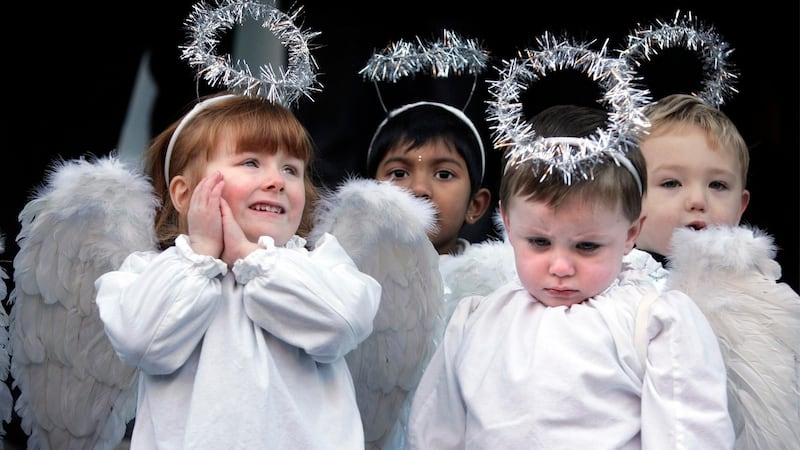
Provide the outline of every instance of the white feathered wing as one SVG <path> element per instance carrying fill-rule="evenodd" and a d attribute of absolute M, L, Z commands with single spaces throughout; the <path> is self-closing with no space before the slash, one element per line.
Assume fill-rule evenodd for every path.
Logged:
<path fill-rule="evenodd" d="M 786 284 L 777 282 L 781 275 L 781 268 L 774 259 L 776 250 L 771 237 L 756 228 L 742 226 L 738 227 L 714 227 L 699 231 L 679 229 L 673 235 L 667 287 L 682 290 L 691 296 L 705 314 L 717 336 L 727 369 L 729 407 L 736 432 L 736 450 L 769 450 L 796 449 L 800 440 L 800 296 Z"/>
<path fill-rule="evenodd" d="M 0 268 L 0 450 L 4 448 L 5 424 L 10 422 L 12 418 L 13 397 L 6 382 L 8 377 L 10 364 L 8 328 L 9 324 L 9 318 L 4 305 L 2 303 L 6 301 L 7 289 L 5 282 L 8 276 L 3 268 Z M 4 253 L 5 249 L 5 236 L 0 232 L 0 255 Z"/>
<path fill-rule="evenodd" d="M 83 159 L 56 163 L 44 184 L 20 214 L 21 230 L 18 239 L 20 249 L 14 260 L 14 289 L 11 294 L 10 334 L 12 351 L 11 370 L 15 386 L 21 390 L 14 408 L 22 419 L 21 427 L 28 435 L 28 449 L 112 449 L 122 441 L 127 424 L 135 415 L 137 370 L 119 361 L 106 336 L 95 303 L 95 278 L 108 271 L 116 270 L 126 256 L 136 250 L 154 249 L 153 219 L 158 201 L 153 195 L 150 182 L 112 156 L 88 161 Z"/>
<path fill-rule="evenodd" d="M 355 178 L 344 181 L 335 192 L 324 193 L 318 208 L 314 228 L 307 241 L 312 245 L 325 231 L 335 236 L 360 269 L 377 280 L 382 285 L 382 295 L 372 334 L 346 357 L 353 379 L 365 433 L 365 449 L 398 448 L 402 442 L 406 410 L 423 371 L 435 348 L 434 337 L 440 334 L 443 327 L 443 291 L 437 253 L 426 234 L 434 224 L 434 209 L 432 204 L 391 183 Z"/>

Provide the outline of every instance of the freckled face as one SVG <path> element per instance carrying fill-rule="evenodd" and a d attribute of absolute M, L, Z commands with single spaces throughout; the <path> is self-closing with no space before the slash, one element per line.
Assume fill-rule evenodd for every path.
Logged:
<path fill-rule="evenodd" d="M 520 280 L 529 293 L 539 301 L 548 306 L 566 306 L 579 303 L 604 291 L 618 275 L 621 269 L 623 255 L 632 249 L 640 224 L 638 220 L 632 224 L 623 216 L 620 206 L 613 208 L 598 204 L 591 204 L 579 198 L 569 199 L 556 210 L 544 202 L 528 200 L 519 196 L 514 196 L 507 208 L 503 205 L 502 214 L 509 241 L 514 251 L 516 266 Z"/>
<path fill-rule="evenodd" d="M 271 236 L 277 245 L 282 246 L 296 233 L 301 220 L 306 198 L 304 180 L 305 165 L 301 159 L 290 156 L 284 149 L 279 149 L 273 154 L 261 151 L 234 152 L 229 145 L 230 140 L 223 139 L 215 150 L 213 158 L 206 167 L 205 177 L 218 170 L 222 173 L 225 184 L 222 195 L 229 205 L 235 219 L 251 242 L 256 242 L 260 236 Z"/>
<path fill-rule="evenodd" d="M 435 140 L 409 151 L 405 146 L 396 146 L 388 151 L 378 166 L 375 178 L 379 180 L 388 180 L 409 190 L 417 196 L 430 199 L 437 210 L 437 229 L 429 233 L 429 238 L 440 254 L 448 253 L 456 244 L 461 228 L 464 224 L 470 200 L 470 180 L 466 163 L 457 150 L 442 140 Z"/>

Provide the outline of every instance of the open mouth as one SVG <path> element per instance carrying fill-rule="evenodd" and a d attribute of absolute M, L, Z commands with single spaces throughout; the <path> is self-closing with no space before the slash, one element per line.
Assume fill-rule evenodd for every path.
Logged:
<path fill-rule="evenodd" d="M 696 231 L 699 230 L 706 228 L 706 224 L 703 222 L 692 222 L 685 227 Z"/>
<path fill-rule="evenodd" d="M 251 205 L 251 209 L 262 212 L 269 212 L 279 214 L 283 214 L 285 210 L 281 207 L 273 205 L 261 204 L 257 204 L 252 206 Z"/>

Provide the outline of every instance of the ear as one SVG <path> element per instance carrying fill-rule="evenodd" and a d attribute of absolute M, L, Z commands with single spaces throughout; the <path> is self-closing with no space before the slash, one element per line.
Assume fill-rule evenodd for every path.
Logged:
<path fill-rule="evenodd" d="M 642 229 L 643 224 L 646 219 L 646 215 L 643 214 L 631 224 L 628 230 L 625 246 L 624 254 L 628 254 L 634 247 L 636 241 Z"/>
<path fill-rule="evenodd" d="M 739 211 L 737 218 L 737 223 L 741 222 L 741 218 L 749 203 L 750 198 L 750 194 L 748 190 L 746 188 L 742 193 L 741 203 Z"/>
<path fill-rule="evenodd" d="M 480 220 L 486 212 L 488 210 L 491 199 L 491 192 L 486 188 L 480 188 L 471 199 L 466 212 L 465 223 L 470 224 L 474 224 Z"/>
<path fill-rule="evenodd" d="M 181 215 L 185 216 L 188 211 L 190 199 L 191 199 L 191 190 L 189 187 L 188 181 L 184 175 L 177 175 L 170 180 L 169 192 L 172 203 L 175 208 Z"/>

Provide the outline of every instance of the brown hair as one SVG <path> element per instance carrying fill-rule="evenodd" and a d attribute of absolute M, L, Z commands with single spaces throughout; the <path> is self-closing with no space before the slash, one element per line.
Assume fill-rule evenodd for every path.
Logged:
<path fill-rule="evenodd" d="M 299 158 L 306 163 L 305 180 L 306 201 L 302 219 L 297 234 L 303 236 L 307 235 L 312 225 L 312 213 L 319 197 L 318 192 L 312 181 L 312 166 L 314 155 L 313 141 L 305 128 L 288 108 L 259 98 L 237 95 L 206 106 L 184 125 L 174 144 L 170 160 L 170 179 L 180 173 L 188 178 L 192 190 L 200 180 L 199 175 L 210 157 L 218 139 L 228 133 L 237 138 L 236 147 L 237 151 L 245 149 L 261 149 L 272 154 L 279 148 L 285 149 L 291 156 Z M 156 194 L 163 201 L 155 219 L 155 231 L 161 250 L 173 245 L 175 238 L 187 229 L 185 221 L 172 204 L 164 173 L 166 152 L 170 139 L 182 120 L 178 120 L 155 137 L 145 156 L 145 170 L 150 177 Z"/>
<path fill-rule="evenodd" d="M 706 103 L 698 97 L 686 94 L 674 94 L 665 97 L 650 105 L 644 110 L 651 124 L 648 135 L 658 135 L 668 131 L 673 126 L 683 124 L 690 124 L 695 125 L 705 130 L 713 148 L 734 151 L 738 158 L 743 187 L 746 185 L 749 165 L 749 151 L 744 139 L 730 118 L 720 110 Z M 643 140 L 647 139 L 646 135 Z"/>
<path fill-rule="evenodd" d="M 513 197 L 519 195 L 528 200 L 544 201 L 553 208 L 558 208 L 566 199 L 577 197 L 598 202 L 610 208 L 615 208 L 620 205 L 626 218 L 632 222 L 640 216 L 642 204 L 642 193 L 639 185 L 631 172 L 624 166 L 610 159 L 600 162 L 591 169 L 591 177 L 585 179 L 581 177 L 573 176 L 570 183 L 566 183 L 561 174 L 554 172 L 545 174 L 542 164 L 533 160 L 507 165 L 501 181 L 499 193 L 500 202 L 506 210 L 510 205 Z M 540 136 L 547 137 L 563 136 L 586 137 L 598 128 L 605 127 L 607 114 L 603 109 L 571 105 L 557 105 L 545 109 L 531 119 L 532 126 Z M 624 154 L 631 162 L 641 179 L 643 190 L 647 185 L 645 160 L 638 146 L 631 146 Z"/>

